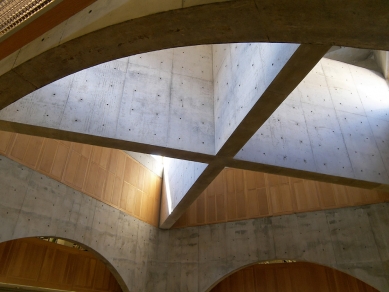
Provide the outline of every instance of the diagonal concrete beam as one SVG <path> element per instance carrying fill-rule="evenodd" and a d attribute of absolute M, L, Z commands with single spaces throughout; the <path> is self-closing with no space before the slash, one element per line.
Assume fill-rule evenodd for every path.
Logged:
<path fill-rule="evenodd" d="M 302 72 L 294 73 L 292 60 L 309 60 L 309 54 L 304 59 L 305 49 L 296 45 L 279 44 L 280 48 L 296 48 L 292 50 L 266 50 L 260 44 L 235 44 L 230 46 L 237 51 L 229 51 L 232 87 L 223 93 L 228 97 L 222 106 L 216 102 L 222 91 L 216 87 L 218 81 L 217 70 L 204 66 L 203 60 L 211 61 L 209 56 L 213 54 L 214 66 L 227 65 L 219 55 L 203 47 L 174 49 L 175 53 L 157 52 L 150 54 L 130 57 L 131 61 L 120 60 L 81 72 L 43 88 L 0 112 L 0 129 L 140 152 L 156 154 L 208 164 L 203 173 L 195 177 L 187 188 L 176 192 L 176 207 L 163 220 L 174 221 L 206 187 L 223 167 L 236 167 L 362 187 L 370 189 L 388 187 L 389 152 L 386 134 L 389 128 L 388 111 L 388 85 L 383 78 L 367 70 L 329 60 L 322 60 L 293 91 L 291 84 L 298 83 L 294 78 Z M 216 119 L 221 108 L 230 113 L 219 126 L 231 122 L 231 130 L 226 131 L 225 140 L 218 145 L 219 131 Z M 271 72 L 264 75 L 264 65 L 270 59 Z M 284 102 L 281 97 L 289 94 L 285 88 L 292 91 Z M 247 57 L 251 52 L 252 58 L 240 58 L 240 52 Z M 281 75 L 288 84 L 282 88 Z M 260 82 L 263 91 L 254 90 Z M 280 57 L 283 52 L 289 52 L 285 58 Z M 264 123 L 266 113 L 271 117 Z M 256 126 L 258 131 L 250 138 Z M 209 70 L 214 73 L 213 82 Z M 279 46 L 270 43 L 270 48 Z M 248 48 L 257 45 L 257 50 Z M 269 109 L 276 109 L 272 115 Z"/>
<path fill-rule="evenodd" d="M 174 225 L 174 224 L 186 210 L 197 198 L 202 192 L 224 168 L 224 164 L 221 162 L 218 163 L 214 161 L 209 165 L 201 163 L 181 160 L 168 158 L 164 158 L 164 176 L 161 201 L 160 223 L 159 228 L 168 229 Z"/>
<path fill-rule="evenodd" d="M 216 109 L 221 107 L 215 106 L 215 117 L 216 131 L 220 128 L 228 128 L 227 123 L 231 124 L 235 121 L 236 127 L 232 129 L 232 132 L 222 145 L 217 143 L 218 137 L 216 137 L 216 144 L 218 148 L 217 156 L 224 157 L 233 157 L 247 142 L 257 131 L 305 77 L 319 61 L 330 48 L 329 46 L 311 45 L 273 44 L 259 44 L 259 52 L 268 51 L 262 54 L 262 61 L 260 65 L 262 70 L 258 71 L 251 71 L 251 74 L 243 74 L 243 72 L 249 72 L 254 66 L 258 66 L 256 60 L 251 59 L 248 63 L 243 59 L 248 57 L 246 50 L 242 50 L 242 53 L 235 57 L 235 62 L 232 57 L 221 65 L 233 67 L 232 71 L 236 69 L 237 73 L 226 77 L 219 73 L 220 83 L 235 83 L 233 88 L 234 92 L 228 92 L 215 96 L 215 103 L 222 100 L 229 103 L 223 112 L 216 113 Z M 218 127 L 218 117 L 216 115 L 229 117 L 234 116 L 232 120 L 220 118 L 224 122 Z M 222 129 L 221 139 L 229 133 Z M 229 102 L 229 99 L 234 99 L 239 101 L 235 103 Z M 230 50 L 239 45 L 231 45 Z M 241 46 L 251 46 L 251 44 L 245 44 Z M 270 60 L 264 60 L 267 56 Z M 239 90 L 245 85 L 245 89 Z M 252 44 L 253 47 L 258 44 Z M 257 58 L 260 56 L 253 56 Z"/>
<path fill-rule="evenodd" d="M 230 50 L 225 49 L 226 45 L 218 47 L 220 52 L 226 56 L 216 56 L 214 48 L 215 128 L 215 146 L 219 147 L 218 140 L 224 135 L 228 135 L 227 123 L 235 128 L 222 146 L 217 149 L 215 160 L 210 163 L 203 173 L 191 182 L 191 186 L 179 191 L 179 203 L 174 204 L 174 208 L 169 213 L 165 211 L 161 212 L 160 228 L 170 228 L 175 222 L 226 166 L 228 161 L 244 146 L 251 137 L 273 113 L 312 69 L 328 50 L 329 46 L 277 44 L 230 44 Z M 231 47 L 238 48 L 239 45 L 245 47 L 235 59 L 231 57 Z M 247 87 L 251 87 L 254 94 L 247 94 L 250 89 L 240 92 L 241 83 Z M 170 174 L 169 168 L 164 170 L 179 185 L 178 175 Z M 162 197 L 162 202 L 169 200 L 169 192 L 165 191 Z M 189 175 L 180 168 L 179 175 L 184 176 Z M 219 90 L 222 86 L 231 89 L 225 91 Z M 260 71 L 250 69 L 255 66 L 260 67 Z M 161 210 L 166 210 L 166 203 L 163 203 Z M 270 56 L 270 60 L 263 60 L 264 56 Z M 215 58 L 223 61 L 215 62 Z M 170 196 L 170 202 L 175 194 Z M 241 72 L 248 72 L 248 74 L 241 74 Z M 219 138 L 217 132 L 221 133 Z M 244 107 L 247 113 L 243 111 Z M 249 59 L 248 63 L 245 59 Z"/>
<path fill-rule="evenodd" d="M 0 127 L 7 131 L 13 130 L 23 133 L 92 144 L 97 143 L 101 146 L 119 148 L 126 150 L 150 153 L 182 159 L 207 162 L 214 154 L 213 84 L 212 79 L 212 46 L 197 46 L 192 47 L 166 50 L 139 55 L 117 60 L 78 72 L 38 90 L 0 111 Z"/>
<path fill-rule="evenodd" d="M 376 73 L 366 69 L 323 58 L 303 81 L 255 134 L 235 157 L 230 162 L 229 166 L 276 173 L 354 186 L 358 187 L 388 189 L 389 175 L 389 159 L 387 145 L 387 135 L 389 128 L 389 97 L 388 82 Z"/>

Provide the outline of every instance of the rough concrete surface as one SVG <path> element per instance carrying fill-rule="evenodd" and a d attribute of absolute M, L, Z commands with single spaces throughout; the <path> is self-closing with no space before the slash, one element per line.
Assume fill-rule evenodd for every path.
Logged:
<path fill-rule="evenodd" d="M 387 13 L 389 4 L 385 2 L 352 4 L 337 1 L 323 2 L 293 2 L 285 4 L 282 0 L 273 2 L 246 0 L 225 1 L 179 0 L 160 1 L 150 0 L 139 3 L 133 0 L 107 1 L 100 0 L 73 16 L 63 23 L 36 40 L 17 51 L 16 58 L 0 78 L 1 108 L 13 102 L 32 91 L 77 71 L 105 62 L 135 54 L 175 47 L 215 43 L 252 42 L 278 42 L 346 46 L 385 50 L 389 48 L 388 33 L 385 29 L 388 22 Z M 13 81 L 13 86 L 9 86 L 9 80 L 16 75 L 20 78 Z"/>
<path fill-rule="evenodd" d="M 311 70 L 325 52 L 327 47 L 305 45 L 248 43 L 178 48 L 137 55 L 96 66 L 59 80 L 32 93 L 0 111 L 0 125 L 2 129 L 63 139 L 147 153 L 156 153 L 166 156 L 208 164 L 207 170 L 188 183 L 181 179 L 182 171 L 176 179 L 172 173 L 167 176 L 180 184 L 174 188 L 174 197 L 162 205 L 181 208 L 174 213 L 175 218 L 188 207 L 225 166 L 272 172 L 281 172 L 286 175 L 329 181 L 369 188 L 388 188 L 389 152 L 385 135 L 389 125 L 388 112 L 389 88 L 387 82 L 376 72 L 324 58 Z M 192 177 L 192 172 L 187 172 L 185 177 Z M 180 203 L 184 197 L 186 204 Z"/>
<path fill-rule="evenodd" d="M 212 77 L 212 48 L 207 45 L 187 48 L 166 50 L 113 61 L 82 71 L 53 83 L 36 91 L 10 106 L 8 110 L 3 111 L 2 117 L 6 120 L 16 121 L 32 125 L 117 139 L 152 145 L 208 154 L 214 154 L 213 88 Z"/>
<path fill-rule="evenodd" d="M 388 254 L 387 233 L 389 204 L 382 204 L 265 218 L 165 231 L 156 228 L 42 175 L 4 157 L 0 157 L 0 216 L 1 220 L 0 235 L 1 242 L 24 237 L 49 236 L 62 238 L 79 242 L 97 253 L 109 266 L 125 291 L 206 291 L 223 277 L 244 266 L 262 261 L 278 259 L 287 259 L 312 262 L 328 266 L 340 270 L 358 278 L 381 291 L 387 291 L 389 287 Z"/>
<path fill-rule="evenodd" d="M 373 71 L 339 62 L 323 58 L 242 149 L 235 158 L 266 164 L 276 165 L 308 171 L 373 182 L 387 184 L 389 180 L 387 171 L 389 164 L 386 147 L 386 136 L 389 118 L 388 112 L 389 98 L 389 89 L 387 81 Z"/>

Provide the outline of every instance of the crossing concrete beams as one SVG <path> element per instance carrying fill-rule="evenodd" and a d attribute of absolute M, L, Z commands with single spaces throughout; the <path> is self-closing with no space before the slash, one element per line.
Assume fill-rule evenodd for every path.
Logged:
<path fill-rule="evenodd" d="M 180 158 L 209 164 L 192 177 L 192 171 L 185 174 L 184 170 L 195 168 L 195 162 L 173 163 L 174 167 L 167 168 L 165 179 L 176 181 L 170 191 L 165 193 L 163 206 L 171 206 L 161 216 L 161 226 L 170 227 L 174 222 L 228 163 L 232 161 L 236 154 L 328 50 L 328 46 L 278 44 L 238 44 L 217 46 L 201 46 L 160 51 L 121 59 L 86 70 L 60 80 L 31 94 L 0 112 L 2 130 L 16 129 L 21 132 L 58 138 L 134 151 L 149 153 L 156 153 L 175 158 Z M 186 174 L 190 180 L 184 183 L 178 178 Z M 172 171 L 177 167 L 181 171 Z"/>
<path fill-rule="evenodd" d="M 192 170 L 187 175 L 192 179 L 182 187 L 173 188 L 171 209 L 162 215 L 161 226 L 168 227 L 178 218 L 225 166 L 250 169 L 368 188 L 387 188 L 389 184 L 388 172 L 389 158 L 386 142 L 389 89 L 387 81 L 372 71 L 335 61 L 324 59 L 314 66 L 329 47 L 310 45 L 275 44 L 226 44 L 221 45 L 180 48 L 133 56 L 86 70 L 60 80 L 29 95 L 0 112 L 0 125 L 2 129 L 146 153 L 159 154 L 177 159 L 181 159 L 207 165 L 197 176 L 192 176 Z M 169 178 L 177 182 L 184 172 L 170 171 Z M 163 205 L 168 207 L 168 200 L 164 195 Z"/>

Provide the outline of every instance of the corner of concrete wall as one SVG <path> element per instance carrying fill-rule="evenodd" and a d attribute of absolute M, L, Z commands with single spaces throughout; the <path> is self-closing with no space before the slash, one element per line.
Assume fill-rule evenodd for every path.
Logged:
<path fill-rule="evenodd" d="M 386 79 L 388 79 L 389 77 L 389 58 L 388 54 L 389 54 L 387 51 L 383 51 L 375 50 L 374 53 L 374 57 L 379 67 L 385 78 Z"/>

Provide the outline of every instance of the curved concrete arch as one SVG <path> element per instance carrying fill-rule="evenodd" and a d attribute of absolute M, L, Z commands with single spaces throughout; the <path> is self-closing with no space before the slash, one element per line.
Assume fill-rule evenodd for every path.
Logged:
<path fill-rule="evenodd" d="M 45 233 L 43 230 L 42 233 L 30 234 L 29 237 L 20 237 L 1 240 L 0 243 L 6 243 L 4 242 L 15 240 L 27 238 L 35 238 L 39 237 L 52 238 L 62 239 L 72 243 L 74 243 L 82 247 L 92 254 L 99 260 L 105 264 L 116 280 L 119 284 L 122 290 L 122 291 L 126 292 L 129 291 L 127 287 L 127 285 L 122 277 L 122 276 L 115 267 L 110 261 L 106 259 L 104 255 L 82 242 L 77 241 L 72 238 L 58 237 L 51 234 Z"/>
<path fill-rule="evenodd" d="M 385 28 L 388 22 L 387 13 L 389 4 L 384 2 L 354 5 L 337 1 L 313 3 L 301 1 L 290 3 L 247 0 L 224 1 L 220 3 L 211 3 L 215 1 L 180 1 L 173 1 L 165 7 L 159 7 L 159 11 L 152 8 L 155 3 L 149 3 L 151 12 L 140 11 L 139 14 L 119 17 L 122 22 L 117 24 L 108 21 L 105 27 L 91 22 L 85 32 L 90 32 L 61 44 L 63 32 L 77 24 L 71 23 L 58 26 L 46 34 L 53 44 L 45 44 L 45 37 L 36 41 L 33 45 L 26 45 L 27 49 L 18 51 L 3 60 L 0 81 L 1 109 L 36 89 L 70 74 L 100 63 L 139 53 L 175 47 L 204 44 L 240 42 L 287 42 L 292 43 L 336 45 L 381 49 L 389 49 L 388 33 Z M 72 18 L 82 17 L 87 18 L 88 8 Z M 113 19 L 120 9 L 118 9 L 108 15 Z"/>
<path fill-rule="evenodd" d="M 113 266 L 124 281 L 120 283 L 125 291 L 190 291 L 204 292 L 223 276 L 243 266 L 258 262 L 281 258 L 312 262 L 332 267 L 350 274 L 383 292 L 389 289 L 387 265 L 388 257 L 388 236 L 387 229 L 389 203 L 367 206 L 289 215 L 170 230 L 161 230 L 132 217 L 4 157 L 0 157 L 0 242 L 19 238 L 46 235 L 73 240 L 91 248 L 101 255 Z"/>
<path fill-rule="evenodd" d="M 362 282 L 371 287 L 373 287 L 371 285 L 363 281 L 357 277 L 356 277 L 352 274 L 337 268 L 330 266 L 324 265 L 320 263 L 317 263 L 305 261 L 300 261 L 282 260 L 274 259 L 276 260 L 272 260 L 264 262 L 261 264 L 269 264 L 271 265 L 272 263 L 281 264 L 284 262 L 287 264 L 290 263 L 305 263 L 311 265 L 315 265 L 320 266 L 334 270 L 343 274 L 345 274 Z M 248 268 L 256 265 L 261 263 L 253 262 L 255 263 L 248 264 L 236 269 L 225 275 L 217 281 L 210 287 L 205 291 L 209 292 L 216 286 L 224 280 L 230 276 L 246 268 Z"/>
<path fill-rule="evenodd" d="M 157 229 L 116 209 L 87 196 L 43 175 L 33 171 L 4 157 L 0 157 L 1 188 L 0 193 L 0 213 L 1 223 L 0 242 L 29 237 L 45 236 L 61 238 L 81 244 L 94 252 L 109 268 L 117 280 L 123 291 L 143 291 L 145 271 L 146 266 L 142 257 L 147 257 L 149 250 L 148 236 Z"/>
<path fill-rule="evenodd" d="M 279 216 L 268 219 L 256 219 L 199 227 L 200 248 L 205 250 L 200 252 L 199 267 L 199 291 L 209 291 L 222 280 L 240 269 L 257 263 L 278 260 L 292 260 L 298 262 L 309 262 L 334 269 L 356 278 L 381 291 L 386 291 L 388 287 L 386 265 L 385 261 L 374 263 L 373 258 L 382 258 L 382 238 L 374 231 L 365 233 L 360 231 L 371 224 L 375 224 L 378 217 L 383 218 L 379 211 L 385 208 L 382 204 L 365 208 L 348 208 L 323 212 L 316 212 Z M 347 237 L 353 233 L 355 242 Z M 381 247 L 371 249 L 376 244 Z M 352 226 L 353 222 L 357 221 L 356 226 Z M 372 222 L 367 222 L 368 216 Z M 366 243 L 370 242 L 370 248 Z"/>

